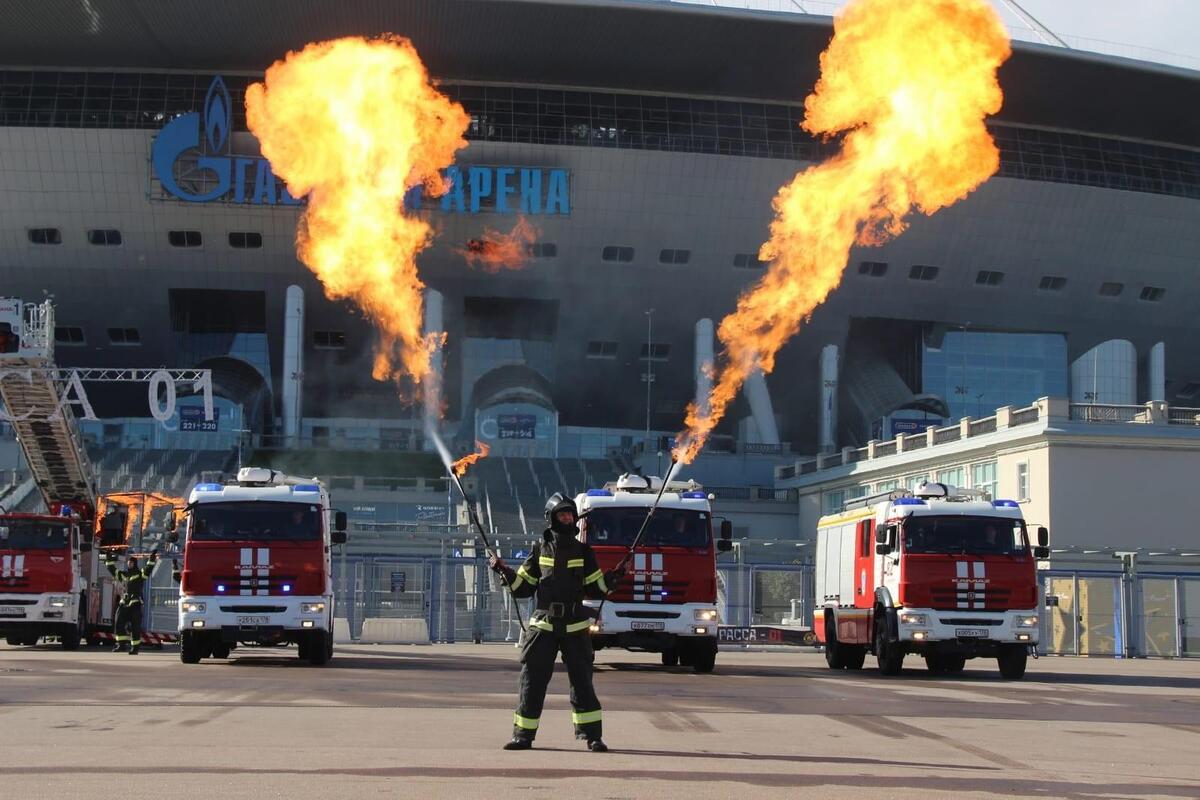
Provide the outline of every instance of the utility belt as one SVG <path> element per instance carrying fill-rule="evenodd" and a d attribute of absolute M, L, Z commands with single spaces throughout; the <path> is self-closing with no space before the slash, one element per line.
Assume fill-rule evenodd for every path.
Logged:
<path fill-rule="evenodd" d="M 564 619 L 578 619 L 582 617 L 596 617 L 595 609 L 586 606 L 581 602 L 562 602 L 556 601 L 548 603 L 545 607 L 540 606 L 535 609 L 535 613 L 540 612 L 544 614 L 546 618 L 551 620 Z"/>

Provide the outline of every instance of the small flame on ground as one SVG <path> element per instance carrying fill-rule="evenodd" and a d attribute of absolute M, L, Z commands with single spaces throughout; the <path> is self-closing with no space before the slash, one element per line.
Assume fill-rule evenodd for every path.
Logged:
<path fill-rule="evenodd" d="M 524 267 L 530 257 L 530 248 L 540 235 L 538 229 L 525 218 L 521 216 L 510 233 L 503 233 L 486 227 L 481 238 L 469 240 L 465 247 L 455 250 L 472 266 L 477 266 L 489 273 L 495 274 L 503 269 L 514 270 Z"/>
<path fill-rule="evenodd" d="M 352 299 L 376 325 L 381 335 L 372 373 L 377 380 L 407 378 L 419 385 L 431 370 L 431 357 L 443 334 L 422 334 L 422 288 L 414 257 L 429 245 L 433 233 L 425 219 L 405 213 L 404 195 L 418 184 L 434 196 L 448 189 L 441 173 L 467 143 L 463 136 L 470 119 L 464 110 L 435 89 L 415 49 L 407 39 L 389 35 L 374 39 L 350 37 L 308 45 L 270 66 L 263 82 L 250 85 L 246 92 L 247 124 L 261 143 L 263 154 L 294 197 L 309 197 L 297 234 L 297 256 L 319 277 L 330 299 Z"/>
<path fill-rule="evenodd" d="M 806 102 L 805 130 L 826 137 L 846 131 L 839 154 L 802 172 L 776 194 L 770 239 L 760 249 L 759 258 L 771 264 L 763 278 L 739 299 L 737 309 L 722 321 L 717 332 L 724 349 L 707 402 L 691 404 L 673 457 L 691 463 L 753 369 L 772 372 L 777 352 L 840 282 L 852 245 L 878 245 L 906 229 L 905 217 L 913 207 L 928 215 L 963 198 L 997 171 L 1000 157 L 983 120 L 1000 109 L 1003 97 L 995 72 L 1011 51 L 1008 37 L 994 10 L 983 0 L 854 0 L 835 20 L 833 41 L 821 56 L 821 78 Z"/>
<path fill-rule="evenodd" d="M 490 451 L 490 447 L 483 442 L 475 441 L 476 451 L 461 458 L 453 462 L 451 468 L 455 475 L 461 478 L 465 475 L 470 466 L 487 457 Z"/>

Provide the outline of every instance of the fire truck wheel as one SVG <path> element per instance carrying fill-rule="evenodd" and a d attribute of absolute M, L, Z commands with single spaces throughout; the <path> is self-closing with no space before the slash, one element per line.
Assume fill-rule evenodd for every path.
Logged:
<path fill-rule="evenodd" d="M 998 666 L 1003 679 L 1010 680 L 1018 680 L 1023 678 L 1026 670 L 1028 654 L 1027 649 L 1021 645 L 1001 645 L 997 655 Z"/>
<path fill-rule="evenodd" d="M 182 663 L 187 664 L 199 664 L 202 658 L 203 643 L 198 635 L 190 631 L 183 631 L 180 637 L 180 658 Z"/>
<path fill-rule="evenodd" d="M 663 666 L 668 667 L 674 667 L 679 665 L 679 655 L 678 651 L 672 648 L 673 649 L 664 650 L 661 654 L 661 661 Z"/>
<path fill-rule="evenodd" d="M 213 646 L 212 651 L 212 657 L 220 659 L 225 659 L 229 658 L 231 647 L 227 644 L 223 642 Z"/>
<path fill-rule="evenodd" d="M 38 644 L 40 637 L 35 635 L 24 637 L 21 642 L 24 646 L 35 646 Z"/>
<path fill-rule="evenodd" d="M 886 622 L 880 613 L 875 628 L 875 651 L 879 670 L 882 675 L 889 676 L 897 675 L 901 672 L 905 653 L 887 641 L 886 628 Z"/>
<path fill-rule="evenodd" d="M 697 642 L 692 650 L 691 659 L 691 664 L 695 672 L 703 674 L 711 673 L 715 666 L 715 661 L 717 654 L 717 645 L 715 639 L 710 642 L 706 641 Z"/>
<path fill-rule="evenodd" d="M 60 641 L 62 649 L 66 651 L 73 651 L 78 650 L 82 636 L 78 626 L 72 625 L 60 636 Z"/>
<path fill-rule="evenodd" d="M 322 666 L 328 663 L 332 656 L 332 636 L 327 632 L 323 631 L 319 631 L 312 634 L 307 651 L 307 659 L 312 666 Z"/>
<path fill-rule="evenodd" d="M 948 655 L 942 657 L 942 669 L 949 674 L 961 674 L 964 670 L 966 661 L 966 657 L 961 655 Z"/>
<path fill-rule="evenodd" d="M 22 645 L 22 640 L 15 636 L 7 636 L 5 640 L 8 645 L 14 647 Z"/>

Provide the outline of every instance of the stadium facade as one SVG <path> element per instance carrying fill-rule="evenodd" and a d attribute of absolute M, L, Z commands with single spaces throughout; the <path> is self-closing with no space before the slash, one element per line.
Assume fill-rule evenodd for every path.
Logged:
<path fill-rule="evenodd" d="M 441 234 L 419 261 L 424 279 L 442 296 L 448 416 L 526 455 L 588 455 L 590 431 L 675 430 L 694 391 L 698 320 L 719 320 L 763 270 L 755 255 L 766 234 L 772 196 L 800 169 L 834 151 L 798 128 L 832 24 L 829 18 L 648 2 L 496 0 L 210 2 L 200 5 L 94 0 L 85 4 L 24 3 L 8 9 L 0 48 L 0 294 L 33 300 L 50 291 L 59 307 L 58 356 L 64 366 L 209 366 L 232 412 L 226 427 L 278 432 L 283 409 L 285 300 L 290 285 L 305 295 L 301 405 L 306 439 L 321 442 L 334 422 L 410 447 L 394 388 L 371 381 L 371 326 L 344 304 L 329 302 L 293 252 L 298 206 L 272 177 L 244 120 L 243 90 L 286 51 L 335 36 L 392 32 L 410 37 L 444 91 L 470 112 L 469 146 L 457 161 L 462 197 L 421 201 Z M 779 437 L 801 453 L 857 444 L 929 423 L 1052 395 L 1105 403 L 1183 402 L 1200 395 L 1200 364 L 1194 310 L 1200 303 L 1200 74 L 1164 66 L 1020 43 L 1001 73 L 1006 106 L 990 125 L 1001 151 L 1000 173 L 966 200 L 930 218 L 919 217 L 897 241 L 853 253 L 843 284 L 782 353 L 758 403 L 739 406 L 721 433 L 773 446 L 766 415 L 775 416 Z M 523 210 L 540 231 L 526 268 L 494 274 L 470 269 L 458 251 L 487 228 L 508 229 Z M 98 390 L 92 400 L 103 417 L 139 416 L 145 398 Z M 214 90 L 232 99 L 228 135 L 215 124 Z"/>

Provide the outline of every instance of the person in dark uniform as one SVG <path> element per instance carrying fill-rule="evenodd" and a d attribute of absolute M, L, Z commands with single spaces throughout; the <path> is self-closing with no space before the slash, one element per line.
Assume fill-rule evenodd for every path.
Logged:
<path fill-rule="evenodd" d="M 132 555 L 128 556 L 125 570 L 118 569 L 115 557 L 108 553 L 105 557 L 105 567 L 118 583 L 124 584 L 124 592 L 118 604 L 114 625 L 115 645 L 112 652 L 122 652 L 128 642 L 130 655 L 138 654 L 141 642 L 144 595 L 145 586 L 157 563 L 157 552 L 152 552 L 147 561 L 145 566 L 139 569 L 137 558 Z"/>
<path fill-rule="evenodd" d="M 594 620 L 582 600 L 604 598 L 624 575 L 624 570 L 601 571 L 591 547 L 577 540 L 577 510 L 574 502 L 556 493 L 547 503 L 545 515 L 549 526 L 522 565 L 515 571 L 497 557 L 491 558 L 491 568 L 503 576 L 515 598 L 536 597 L 536 606 L 522 644 L 518 707 L 515 713 L 512 739 L 503 746 L 507 750 L 530 749 L 536 735 L 548 685 L 559 651 L 566 666 L 571 686 L 570 694 L 576 738 L 586 740 L 589 751 L 604 752 L 608 750 L 602 739 L 601 707 L 593 686 L 593 651 L 588 630 Z"/>

